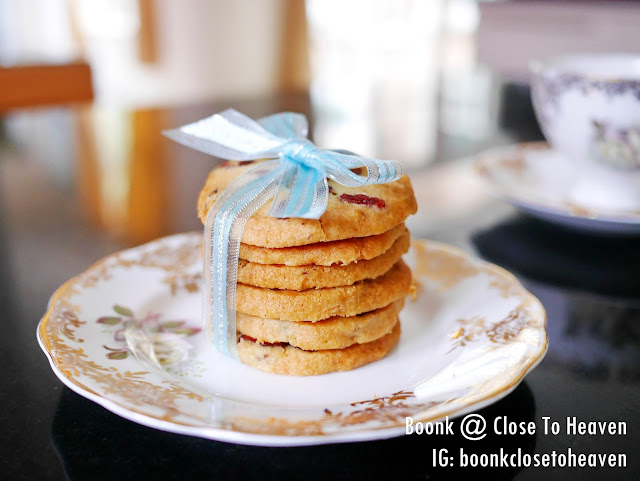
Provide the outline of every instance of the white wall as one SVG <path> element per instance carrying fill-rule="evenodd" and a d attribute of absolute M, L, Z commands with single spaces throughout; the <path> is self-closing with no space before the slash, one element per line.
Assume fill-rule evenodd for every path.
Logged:
<path fill-rule="evenodd" d="M 117 10 L 130 11 L 130 4 L 136 0 L 80 0 L 78 4 L 79 17 L 82 30 L 87 39 L 88 55 L 95 72 L 98 103 L 134 105 L 151 105 L 194 102 L 204 99 L 260 95 L 273 91 L 276 85 L 277 60 L 280 44 L 281 0 L 156 0 L 157 62 L 148 65 L 137 59 L 137 18 L 132 22 L 123 21 L 123 16 L 117 16 Z"/>

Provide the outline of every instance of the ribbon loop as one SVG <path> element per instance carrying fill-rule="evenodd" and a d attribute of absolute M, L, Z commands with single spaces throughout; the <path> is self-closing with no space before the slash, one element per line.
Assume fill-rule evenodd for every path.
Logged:
<path fill-rule="evenodd" d="M 230 357 L 237 357 L 236 346 L 237 341 L 235 311 L 238 258 L 242 233 L 247 219 L 273 197 L 268 216 L 280 218 L 297 217 L 318 220 L 327 208 L 329 193 L 327 178 L 346 186 L 353 187 L 392 182 L 402 177 L 402 168 L 398 162 L 366 158 L 318 148 L 307 139 L 308 123 L 304 115 L 287 112 L 268 116 L 256 121 L 234 110 L 229 109 L 202 120 L 163 133 L 168 137 L 197 150 L 223 159 L 241 161 L 264 159 L 275 159 L 256 165 L 235 179 L 218 198 L 207 215 L 204 232 L 203 309 L 204 332 L 217 350 Z M 367 175 L 360 175 L 352 171 L 362 166 L 367 170 Z"/>
<path fill-rule="evenodd" d="M 308 135 L 308 121 L 304 115 L 296 113 L 287 112 L 268 116 L 258 120 L 258 124 L 260 125 L 268 131 L 280 137 L 290 139 L 306 139 Z"/>

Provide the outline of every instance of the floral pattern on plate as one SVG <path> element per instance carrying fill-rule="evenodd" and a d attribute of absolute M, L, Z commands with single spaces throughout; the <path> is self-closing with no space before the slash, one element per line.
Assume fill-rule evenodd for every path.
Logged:
<path fill-rule="evenodd" d="M 353 371 L 303 378 L 272 375 L 255 370 L 214 352 L 199 332 L 200 306 L 201 234 L 191 233 L 172 236 L 112 255 L 62 286 L 54 295 L 38 329 L 38 338 L 57 376 L 70 388 L 125 418 L 159 429 L 238 443 L 279 446 L 379 439 L 403 434 L 406 415 L 425 422 L 476 410 L 508 394 L 542 358 L 547 348 L 544 308 L 510 273 L 443 244 L 415 239 L 406 260 L 415 273 L 416 295 L 401 314 L 403 333 L 398 346 L 384 359 Z M 118 340 L 131 334 L 126 326 L 142 327 L 144 342 L 123 344 Z M 124 352 L 125 346 L 134 347 L 135 355 L 108 356 L 114 352 Z M 164 361 L 151 359 L 159 352 L 167 355 Z"/>
<path fill-rule="evenodd" d="M 103 316 L 97 319 L 96 323 L 106 325 L 105 332 L 112 334 L 115 347 L 103 346 L 109 352 L 105 355 L 109 359 L 127 359 L 131 350 L 126 339 L 126 330 L 134 326 L 147 332 L 153 347 L 153 351 L 156 356 L 155 363 L 167 367 L 173 366 L 187 360 L 192 346 L 184 337 L 198 334 L 202 328 L 187 326 L 185 320 L 161 320 L 161 315 L 150 313 L 141 318 L 137 318 L 131 309 L 115 304 L 112 309 L 116 315 Z"/>

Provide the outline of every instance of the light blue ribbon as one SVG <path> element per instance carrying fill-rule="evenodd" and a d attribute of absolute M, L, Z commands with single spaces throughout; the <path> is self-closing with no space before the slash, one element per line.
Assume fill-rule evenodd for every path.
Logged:
<path fill-rule="evenodd" d="M 319 149 L 307 139 L 308 125 L 306 116 L 295 113 L 281 113 L 262 118 L 257 122 L 234 110 L 230 109 L 201 120 L 164 133 L 167 137 L 192 148 L 223 159 L 242 161 L 261 159 L 274 159 L 257 164 L 235 179 L 218 198 L 207 215 L 204 232 L 203 311 L 204 332 L 217 350 L 230 357 L 237 357 L 236 309 L 236 293 L 238 258 L 242 234 L 247 219 L 271 198 L 275 198 L 267 215 L 279 218 L 297 217 L 318 220 L 326 210 L 329 192 L 327 178 L 349 187 L 391 182 L 401 178 L 402 168 L 398 162 L 372 159 Z M 350 169 L 367 168 L 367 176 L 357 175 Z"/>

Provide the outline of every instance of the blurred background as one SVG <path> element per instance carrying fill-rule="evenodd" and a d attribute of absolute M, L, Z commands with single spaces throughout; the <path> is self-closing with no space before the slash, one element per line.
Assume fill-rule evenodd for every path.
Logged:
<path fill-rule="evenodd" d="M 490 197 L 467 163 L 451 161 L 473 155 L 489 146 L 542 138 L 529 101 L 528 66 L 530 59 L 578 51 L 632 51 L 640 40 L 640 3 L 605 1 L 337 0 L 0 0 L 0 210 L 5 228 L 0 231 L 6 259 L 19 278 L 14 286 L 34 285 L 33 273 L 44 276 L 42 297 L 58 277 L 63 262 L 66 274 L 82 271 L 90 259 L 170 233 L 201 228 L 194 211 L 197 195 L 212 163 L 207 156 L 167 141 L 160 132 L 233 107 L 255 117 L 286 110 L 301 111 L 311 117 L 313 138 L 320 147 L 348 149 L 366 156 L 400 160 L 411 173 L 421 210 L 409 223 L 415 235 L 468 244 L 468 239 L 451 239 L 452 226 L 466 225 L 470 218 L 499 218 L 508 207 Z"/>
<path fill-rule="evenodd" d="M 528 66 L 531 59 L 576 52 L 639 52 L 640 1 L 538 0 L 485 1 L 455 0 L 0 0 L 0 309 L 7 328 L 0 344 L 0 364 L 6 377 L 0 396 L 0 425 L 11 453 L 3 456 L 2 468 L 10 479 L 64 479 L 55 457 L 65 458 L 64 448 L 55 453 L 50 436 L 73 441 L 74 425 L 81 435 L 72 447 L 85 447 L 84 435 L 93 435 L 102 448 L 116 419 L 101 409 L 89 431 L 78 411 L 79 397 L 59 385 L 35 341 L 36 326 L 54 289 L 105 255 L 170 233 L 202 229 L 196 215 L 196 200 L 213 159 L 167 140 L 160 131 L 193 122 L 231 106 L 255 118 L 281 111 L 298 111 L 310 116 L 313 139 L 319 147 L 348 149 L 362 155 L 401 161 L 411 177 L 420 211 L 407 222 L 413 235 L 453 243 L 512 270 L 546 306 L 551 347 L 543 363 L 527 379 L 539 413 L 557 418 L 571 414 L 611 421 L 638 419 L 640 322 L 637 239 L 596 238 L 555 228 L 517 214 L 513 207 L 491 196 L 471 166 L 474 156 L 487 148 L 543 138 L 531 107 Z M 119 456 L 103 456 L 80 449 L 75 459 L 93 467 L 99 461 L 129 469 L 119 444 L 112 443 Z M 579 447 L 580 438 L 538 437 L 538 450 Z M 619 437 L 624 446 L 609 446 L 610 438 L 598 438 L 608 449 L 632 449 L 632 438 Z M 50 430 L 54 412 L 69 413 Z M 167 452 L 176 447 L 164 438 L 157 444 Z M 202 440 L 207 459 L 219 460 Z M 176 463 L 183 467 L 182 449 L 176 449 Z M 136 439 L 125 424 L 123 438 Z M 135 461 L 150 459 L 134 452 Z"/>
<path fill-rule="evenodd" d="M 544 1 L 481 2 L 469 0 L 181 0 L 0 0 L 0 173 L 3 209 L 20 225 L 43 229 L 48 209 L 65 209 L 118 243 L 140 243 L 164 234 L 196 228 L 194 200 L 209 166 L 205 157 L 173 145 L 160 136 L 161 129 L 188 123 L 231 105 L 250 115 L 263 115 L 279 110 L 298 110 L 312 116 L 314 141 L 321 147 L 348 149 L 368 156 L 399 159 L 422 182 L 419 172 L 442 161 L 476 153 L 484 147 L 511 142 L 510 127 L 517 122 L 519 137 L 541 138 L 528 100 L 528 60 L 573 51 L 628 51 L 640 41 L 640 4 L 634 2 Z M 455 179 L 444 168 L 429 172 L 430 189 L 420 189 L 425 205 L 436 198 L 444 216 L 430 219 L 428 210 L 414 228 L 426 234 L 426 226 L 471 215 L 484 200 L 481 188 L 458 172 Z"/>

